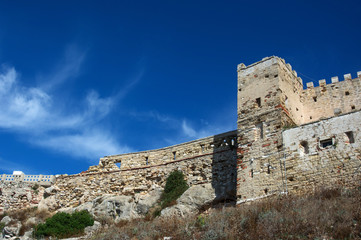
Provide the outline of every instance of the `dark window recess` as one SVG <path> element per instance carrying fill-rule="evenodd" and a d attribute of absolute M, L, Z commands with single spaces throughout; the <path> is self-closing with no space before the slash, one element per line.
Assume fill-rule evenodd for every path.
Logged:
<path fill-rule="evenodd" d="M 323 148 L 327 148 L 325 147 L 332 146 L 333 145 L 332 138 L 328 139 L 322 140 L 320 142 L 320 146 Z"/>
<path fill-rule="evenodd" d="M 349 91 L 346 91 L 345 93 L 346 97 L 348 95 L 350 95 Z"/>
<path fill-rule="evenodd" d="M 261 108 L 261 98 L 257 98 L 256 101 L 256 102 L 259 108 L 260 106 Z"/>
<path fill-rule="evenodd" d="M 176 152 L 174 150 L 173 155 L 173 159 L 176 160 Z"/>
<path fill-rule="evenodd" d="M 250 174 L 251 178 L 253 178 L 253 173 L 254 175 L 253 170 L 252 168 Z"/>
<path fill-rule="evenodd" d="M 270 174 L 271 170 L 271 166 L 269 164 L 267 167 L 267 174 Z"/>
<path fill-rule="evenodd" d="M 149 164 L 148 159 L 148 157 L 146 157 L 146 165 L 148 165 Z"/>
<path fill-rule="evenodd" d="M 313 97 L 314 102 L 317 102 L 317 97 Z"/>
<path fill-rule="evenodd" d="M 238 89 L 240 93 L 242 90 L 241 88 Z"/>
<path fill-rule="evenodd" d="M 355 108 L 354 104 L 353 106 L 352 104 L 351 109 L 354 110 Z"/>
<path fill-rule="evenodd" d="M 265 78 L 269 78 L 269 75 L 265 75 Z"/>
<path fill-rule="evenodd" d="M 312 119 L 312 116 L 310 116 L 310 119 Z"/>
<path fill-rule="evenodd" d="M 299 111 L 298 107 L 297 109 L 296 107 L 296 111 Z"/>
<path fill-rule="evenodd" d="M 309 149 L 308 142 L 307 141 L 303 141 L 299 144 L 301 145 L 301 149 L 303 153 L 308 154 L 309 153 Z M 331 142 L 332 144 L 332 141 Z"/>
<path fill-rule="evenodd" d="M 345 132 L 346 135 L 348 139 L 349 144 L 350 143 L 354 143 L 355 142 L 353 132 L 351 131 L 347 132 Z"/>
<path fill-rule="evenodd" d="M 279 76 L 277 74 L 273 76 L 275 77 L 275 78 Z"/>

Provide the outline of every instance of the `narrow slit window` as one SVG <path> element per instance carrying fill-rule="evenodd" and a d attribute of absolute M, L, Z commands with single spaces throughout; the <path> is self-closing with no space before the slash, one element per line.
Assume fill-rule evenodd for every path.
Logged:
<path fill-rule="evenodd" d="M 354 110 L 355 108 L 354 104 L 353 106 L 352 104 L 351 109 Z"/>
<path fill-rule="evenodd" d="M 176 160 L 176 151 L 174 151 L 173 154 L 173 160 Z"/>
<path fill-rule="evenodd" d="M 148 158 L 147 156 L 145 160 L 147 166 L 149 163 Z"/>
<path fill-rule="evenodd" d="M 257 98 L 256 101 L 258 107 L 261 107 L 261 98 Z"/>
<path fill-rule="evenodd" d="M 313 97 L 314 102 L 317 102 L 317 97 Z"/>
<path fill-rule="evenodd" d="M 346 138 L 346 143 L 350 143 L 350 144 L 355 142 L 354 137 L 354 135 L 352 131 L 347 131 L 349 132 L 345 132 L 347 139 Z"/>

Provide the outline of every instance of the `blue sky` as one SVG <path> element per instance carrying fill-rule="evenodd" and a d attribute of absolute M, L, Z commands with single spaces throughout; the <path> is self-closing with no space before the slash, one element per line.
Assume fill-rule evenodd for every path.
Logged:
<path fill-rule="evenodd" d="M 167 1 L 2 1 L 0 5 L 0 173 L 10 173 L 14 170 L 21 170 L 28 174 L 51 174 L 66 173 L 71 174 L 86 170 L 89 165 L 96 165 L 102 156 L 158 148 L 236 129 L 236 66 L 242 62 L 248 65 L 267 56 L 275 55 L 286 59 L 305 81 L 327 79 L 349 73 L 356 78 L 356 72 L 361 70 L 361 34 L 360 1 Z"/>

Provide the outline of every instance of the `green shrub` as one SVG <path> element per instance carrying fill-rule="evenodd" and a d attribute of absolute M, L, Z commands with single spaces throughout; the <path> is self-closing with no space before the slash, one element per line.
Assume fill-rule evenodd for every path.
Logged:
<path fill-rule="evenodd" d="M 185 181 L 183 173 L 181 171 L 175 170 L 175 171 L 171 172 L 166 181 L 166 185 L 165 186 L 164 191 L 161 197 L 161 208 L 163 209 L 169 206 L 183 194 L 188 188 L 189 187 L 186 181 Z"/>
<path fill-rule="evenodd" d="M 72 236 L 77 234 L 81 234 L 84 232 L 84 228 L 88 226 L 92 226 L 94 224 L 94 220 L 87 210 L 83 210 L 85 211 L 75 212 L 72 214 L 61 212 L 56 213 L 55 215 L 47 219 L 45 223 L 37 225 L 35 228 L 35 235 L 37 238 L 51 236 L 59 238 L 64 238 Z"/>
<path fill-rule="evenodd" d="M 5 226 L 5 223 L 0 223 L 0 231 L 1 233 L 4 228 Z"/>

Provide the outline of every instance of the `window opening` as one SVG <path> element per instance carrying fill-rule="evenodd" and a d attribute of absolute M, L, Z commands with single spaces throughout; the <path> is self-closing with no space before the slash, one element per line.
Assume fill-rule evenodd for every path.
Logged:
<path fill-rule="evenodd" d="M 260 106 L 261 108 L 261 98 L 257 98 L 256 101 L 256 102 L 259 108 Z"/>
<path fill-rule="evenodd" d="M 347 131 L 349 132 L 345 132 L 345 133 L 347 137 L 347 142 L 350 143 L 354 143 L 355 142 L 353 132 L 351 131 Z"/>
<path fill-rule="evenodd" d="M 309 149 L 308 142 L 306 141 L 301 141 L 300 144 L 300 151 L 303 156 L 303 154 L 307 154 L 309 153 Z"/>
<path fill-rule="evenodd" d="M 176 160 L 176 151 L 174 151 L 173 154 L 173 160 Z"/>
<path fill-rule="evenodd" d="M 117 163 L 114 164 L 119 168 L 121 168 L 121 162 L 119 162 Z"/>
<path fill-rule="evenodd" d="M 314 102 L 317 102 L 317 97 L 313 97 Z"/>
<path fill-rule="evenodd" d="M 332 138 L 328 139 L 322 140 L 320 142 L 320 146 L 323 148 L 325 148 L 329 146 L 332 146 L 333 144 Z"/>
<path fill-rule="evenodd" d="M 346 96 L 350 95 L 349 91 L 346 91 L 345 94 Z"/>
<path fill-rule="evenodd" d="M 355 108 L 354 104 L 353 106 L 352 104 L 351 109 L 354 110 Z"/>
<path fill-rule="evenodd" d="M 148 157 L 144 157 L 146 158 L 146 165 L 148 165 L 149 164 Z"/>

